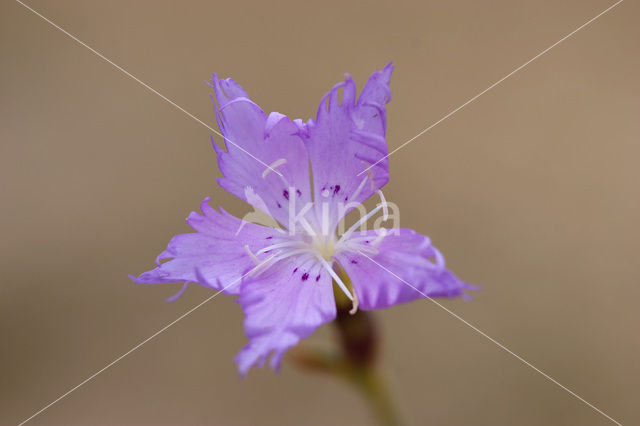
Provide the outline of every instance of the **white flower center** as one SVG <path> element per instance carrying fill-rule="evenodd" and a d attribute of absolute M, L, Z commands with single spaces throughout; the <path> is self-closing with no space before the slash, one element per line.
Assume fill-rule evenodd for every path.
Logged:
<path fill-rule="evenodd" d="M 324 216 L 329 212 L 323 207 L 321 220 L 312 221 L 313 225 L 305 220 L 304 216 L 308 209 L 309 205 L 299 212 L 303 216 L 298 227 L 294 221 L 288 233 L 281 229 L 273 228 L 281 234 L 268 237 L 272 243 L 254 254 L 246 245 L 245 250 L 257 266 L 254 271 L 254 275 L 260 274 L 280 261 L 296 256 L 302 261 L 307 262 L 312 259 L 318 263 L 333 279 L 338 286 L 353 303 L 352 314 L 357 310 L 358 301 L 354 291 L 347 286 L 334 270 L 333 265 L 336 256 L 342 252 L 378 254 L 378 246 L 386 234 L 384 228 L 377 236 L 367 235 L 352 235 L 369 219 L 382 209 L 384 221 L 388 219 L 388 205 L 381 191 L 377 190 L 382 202 L 376 208 L 362 217 L 338 238 L 333 230 L 329 230 L 329 218 Z M 367 173 L 351 196 L 351 200 L 356 202 L 366 182 L 370 180 L 373 188 L 372 177 Z M 288 202 L 290 197 L 294 197 L 297 191 L 292 187 L 284 176 L 280 175 L 283 182 L 289 189 L 282 192 Z M 277 159 L 268 169 L 263 172 L 263 179 L 276 168 L 287 163 L 286 159 Z M 252 190 L 247 193 L 247 201 L 255 207 L 258 203 L 250 197 Z M 322 195 L 328 197 L 332 194 L 328 189 Z M 290 208 L 290 215 L 294 215 L 295 208 Z M 335 193 L 340 189 L 340 185 L 335 185 Z M 258 255 L 269 255 L 261 260 Z M 316 227 L 322 228 L 319 233 Z M 261 211 L 269 211 L 265 207 Z"/>
<path fill-rule="evenodd" d="M 325 259 L 325 260 L 330 261 L 336 253 L 335 251 L 337 242 L 335 237 L 333 234 L 329 235 L 318 235 L 312 237 L 311 245 L 313 249 L 317 253 Z"/>

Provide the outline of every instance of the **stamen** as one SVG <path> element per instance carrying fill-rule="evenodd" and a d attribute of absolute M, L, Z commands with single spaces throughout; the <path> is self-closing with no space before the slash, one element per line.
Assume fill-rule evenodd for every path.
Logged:
<path fill-rule="evenodd" d="M 349 314 L 352 315 L 353 315 L 357 312 L 359 305 L 359 301 L 357 295 L 357 294 L 354 290 L 354 298 L 352 302 L 352 307 L 350 311 L 349 309 Z"/>
<path fill-rule="evenodd" d="M 250 250 L 248 245 L 245 245 L 244 247 L 245 251 L 256 265 L 257 266 L 261 264 L 262 263 L 258 257 Z"/>
<path fill-rule="evenodd" d="M 383 208 L 383 205 L 379 205 L 366 215 L 362 217 L 345 232 L 341 237 L 338 243 L 342 241 L 346 241 L 353 232 L 370 218 L 382 208 Z"/>
<path fill-rule="evenodd" d="M 267 175 L 271 172 L 275 172 L 275 168 L 287 163 L 287 161 L 285 158 L 281 158 L 275 161 L 264 170 L 262 174 L 262 178 L 265 179 Z"/>
<path fill-rule="evenodd" d="M 371 171 L 371 167 L 373 167 L 373 165 L 369 165 L 369 166 L 365 171 L 365 172 L 367 176 L 370 180 L 371 185 L 371 189 L 374 190 L 375 188 L 373 177 L 373 172 Z M 366 162 L 365 164 L 367 164 Z"/>
<path fill-rule="evenodd" d="M 347 287 L 344 283 L 324 258 L 318 254 L 316 254 L 316 258 L 319 260 L 322 265 L 329 273 L 338 285 L 343 292 L 353 303 L 354 297 L 349 291 Z"/>
<path fill-rule="evenodd" d="M 305 254 L 316 255 L 308 248 L 292 250 L 284 254 L 278 255 L 273 254 L 267 259 L 259 265 L 254 268 L 248 275 L 258 275 L 264 272 L 273 265 L 279 261 L 299 254 Z"/>
<path fill-rule="evenodd" d="M 256 254 L 262 254 L 274 249 L 288 247 L 304 247 L 308 245 L 305 242 L 301 241 L 288 241 L 286 242 L 278 243 L 267 246 L 257 252 Z"/>
<path fill-rule="evenodd" d="M 378 234 L 374 241 L 370 245 L 377 248 L 381 242 L 387 235 L 387 229 L 383 228 L 382 228 L 378 230 L 377 229 Z M 383 232 L 378 232 L 381 231 Z"/>
<path fill-rule="evenodd" d="M 266 259 L 262 262 L 258 264 L 251 270 L 245 275 L 249 276 L 253 276 L 258 275 L 265 271 L 267 269 L 274 263 L 278 260 L 275 255 L 272 255 Z"/>
<path fill-rule="evenodd" d="M 359 220 L 346 231 L 341 237 L 338 243 L 347 239 L 358 227 L 364 223 L 372 216 L 381 209 L 383 210 L 383 219 L 385 222 L 388 218 L 388 204 L 384 196 L 380 190 L 377 190 L 378 193 L 381 199 L 381 204 L 377 205 L 373 210 Z M 385 233 L 386 236 L 386 230 Z"/>

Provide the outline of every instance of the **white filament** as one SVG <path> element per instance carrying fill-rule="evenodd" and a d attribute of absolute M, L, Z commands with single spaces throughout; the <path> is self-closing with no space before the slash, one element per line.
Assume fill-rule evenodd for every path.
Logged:
<path fill-rule="evenodd" d="M 387 230 L 384 228 L 382 228 L 377 231 L 378 235 L 377 236 L 371 244 L 373 247 L 377 248 L 381 242 L 387 235 Z"/>
<path fill-rule="evenodd" d="M 357 312 L 359 305 L 359 301 L 357 295 L 354 290 L 354 299 L 352 300 L 353 304 L 352 305 L 352 309 L 348 312 L 352 315 L 353 315 Z"/>
<path fill-rule="evenodd" d="M 335 281 L 346 296 L 354 303 L 355 299 L 344 283 L 324 258 L 320 255 L 316 253 L 316 257 L 322 265 L 329 273 Z"/>
<path fill-rule="evenodd" d="M 258 257 L 250 250 L 248 245 L 245 245 L 244 247 L 245 251 L 256 265 L 257 266 L 258 266 L 262 263 Z"/>
<path fill-rule="evenodd" d="M 275 172 L 275 168 L 287 163 L 287 160 L 284 158 L 280 158 L 275 161 L 264 170 L 262 174 L 262 178 L 265 179 L 268 174 L 273 171 Z"/>
<path fill-rule="evenodd" d="M 370 212 L 366 215 L 362 217 L 347 230 L 341 237 L 338 243 L 345 241 L 350 237 L 353 232 L 375 214 L 384 206 L 380 204 Z"/>
<path fill-rule="evenodd" d="M 280 248 L 291 247 L 303 247 L 307 245 L 304 241 L 298 240 L 293 240 L 295 241 L 290 241 L 279 243 L 273 244 L 263 248 L 256 253 L 257 254 L 265 253 L 271 250 Z"/>

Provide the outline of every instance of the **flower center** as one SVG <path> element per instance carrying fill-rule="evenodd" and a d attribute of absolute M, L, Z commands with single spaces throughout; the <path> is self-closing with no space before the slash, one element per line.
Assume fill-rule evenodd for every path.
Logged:
<path fill-rule="evenodd" d="M 349 288 L 333 268 L 334 257 L 341 252 L 368 253 L 374 255 L 378 254 L 377 248 L 386 235 L 386 229 L 380 229 L 376 236 L 370 235 L 353 235 L 359 227 L 380 210 L 382 210 L 384 220 L 388 219 L 388 205 L 381 191 L 377 190 L 382 202 L 376 208 L 362 217 L 337 239 L 335 232 L 328 231 L 323 219 L 322 233 L 305 221 L 301 224 L 306 224 L 288 235 L 282 230 L 278 229 L 282 234 L 269 245 L 263 248 L 254 254 L 246 244 L 244 248 L 256 265 L 252 274 L 259 274 L 282 260 L 296 256 L 310 256 L 317 261 L 320 265 L 333 279 L 335 283 L 353 303 L 353 308 L 350 313 L 356 313 L 358 306 L 358 299 L 353 288 Z M 354 194 L 358 195 L 367 180 L 365 177 Z M 287 161 L 279 160 L 272 164 L 276 167 L 283 164 Z M 256 256 L 270 254 L 267 258 L 262 260 Z M 289 192 L 285 190 L 285 198 L 289 200 Z M 307 273 L 303 280 L 309 278 Z M 273 235 L 267 238 L 272 239 Z"/>
<path fill-rule="evenodd" d="M 313 250 L 322 256 L 327 261 L 331 260 L 335 252 L 336 242 L 337 242 L 335 237 L 332 233 L 332 235 L 317 235 L 312 238 L 311 246 L 313 247 Z"/>

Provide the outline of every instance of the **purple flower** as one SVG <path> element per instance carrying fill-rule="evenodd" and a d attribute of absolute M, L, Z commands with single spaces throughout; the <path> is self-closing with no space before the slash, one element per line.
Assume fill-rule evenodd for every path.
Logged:
<path fill-rule="evenodd" d="M 214 90 L 218 125 L 226 140 L 226 153 L 214 144 L 223 178 L 218 179 L 220 186 L 255 207 L 254 217 L 262 217 L 267 226 L 245 221 L 210 207 L 206 198 L 201 206 L 202 215 L 192 211 L 186 222 L 197 232 L 175 236 L 158 258 L 156 268 L 133 279 L 137 284 L 180 282 L 190 283 L 196 283 L 237 296 L 245 314 L 245 329 L 249 342 L 236 358 L 240 373 L 244 376 L 253 365 L 262 365 L 271 353 L 270 366 L 277 370 L 286 350 L 337 316 L 332 280 L 353 303 L 354 309 L 379 309 L 425 297 L 457 297 L 470 287 L 446 269 L 444 259 L 428 238 L 408 229 L 358 231 L 359 225 L 380 211 L 387 217 L 388 204 L 379 191 L 389 180 L 386 140 L 386 105 L 391 97 L 389 82 L 393 66 L 389 65 L 371 76 L 358 97 L 352 77 L 333 87 L 321 100 L 316 120 L 291 120 L 278 112 L 264 113 L 232 79 L 221 80 L 214 75 L 211 84 Z M 345 215 L 376 193 L 380 193 L 381 203 L 338 237 L 336 231 Z"/>

